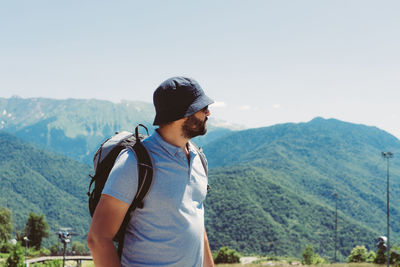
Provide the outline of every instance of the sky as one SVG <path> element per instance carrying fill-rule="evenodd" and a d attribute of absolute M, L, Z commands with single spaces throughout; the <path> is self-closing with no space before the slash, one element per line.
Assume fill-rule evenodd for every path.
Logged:
<path fill-rule="evenodd" d="M 400 138 L 400 48 L 400 1 L 371 0 L 234 0 L 108 1 L 79 0 L 61 1 L 45 0 L 25 1 L 3 1 L 0 6 L 0 97 L 41 97 L 61 99 L 70 98 L 93 98 L 113 101 L 132 100 L 151 102 L 153 91 L 164 80 L 173 76 L 188 76 L 197 80 L 207 94 L 217 102 L 210 107 L 213 117 L 248 127 L 260 127 L 289 122 L 305 122 L 319 116 L 378 127 Z"/>

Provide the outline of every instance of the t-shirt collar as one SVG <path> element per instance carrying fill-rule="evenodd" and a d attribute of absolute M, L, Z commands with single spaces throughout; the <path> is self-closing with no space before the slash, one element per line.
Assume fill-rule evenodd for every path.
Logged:
<path fill-rule="evenodd" d="M 155 139 L 170 155 L 174 156 L 178 153 L 182 151 L 182 148 L 176 146 L 169 143 L 164 140 L 158 132 L 159 131 L 155 130 L 153 135 Z M 191 148 L 190 141 L 189 143 L 189 149 Z"/>

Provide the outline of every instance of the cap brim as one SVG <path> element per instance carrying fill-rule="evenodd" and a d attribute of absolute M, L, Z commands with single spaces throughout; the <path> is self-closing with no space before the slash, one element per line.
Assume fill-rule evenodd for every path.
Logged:
<path fill-rule="evenodd" d="M 189 107 L 184 117 L 190 116 L 194 114 L 210 104 L 214 103 L 214 100 L 205 95 L 202 95 L 202 96 L 196 99 Z"/>
<path fill-rule="evenodd" d="M 201 95 L 203 96 L 198 97 L 188 108 L 184 115 L 176 118 L 172 118 L 169 116 L 164 116 L 167 114 L 161 113 L 156 114 L 153 124 L 154 126 L 159 125 L 163 123 L 168 123 L 168 122 L 176 120 L 193 115 L 194 114 L 210 104 L 214 103 L 214 100 L 205 95 Z"/>

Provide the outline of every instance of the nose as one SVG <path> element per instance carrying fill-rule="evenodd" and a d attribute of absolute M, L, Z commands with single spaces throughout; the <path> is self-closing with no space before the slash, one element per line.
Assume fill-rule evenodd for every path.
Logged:
<path fill-rule="evenodd" d="M 203 110 L 203 111 L 206 116 L 210 116 L 211 114 L 211 113 L 208 107 L 205 107 Z"/>

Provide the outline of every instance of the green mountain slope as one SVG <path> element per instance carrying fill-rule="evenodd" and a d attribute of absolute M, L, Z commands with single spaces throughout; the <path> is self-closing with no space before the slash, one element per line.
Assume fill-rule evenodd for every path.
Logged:
<path fill-rule="evenodd" d="M 335 210 L 328 206 L 303 197 L 272 181 L 271 177 L 267 174 L 255 167 L 247 165 L 231 167 L 228 171 L 222 168 L 214 169 L 209 176 L 212 189 L 207 199 L 206 222 L 210 243 L 214 250 L 226 245 L 247 253 L 263 253 L 271 255 L 290 255 L 299 257 L 306 244 L 311 244 L 320 253 L 325 256 L 333 257 L 334 249 Z M 349 251 L 355 246 L 361 243 L 373 249 L 377 232 L 351 219 L 339 212 L 339 220 L 338 235 L 340 239 L 340 253 L 347 256 Z"/>
<path fill-rule="evenodd" d="M 29 212 L 34 212 L 38 214 L 45 214 L 51 228 L 51 233 L 57 230 L 61 227 L 71 227 L 80 234 L 80 240 L 86 235 L 90 220 L 90 218 L 87 207 L 87 199 L 86 194 L 89 181 L 88 174 L 92 171 L 88 166 L 58 155 L 42 151 L 31 145 L 27 144 L 8 134 L 0 131 L 0 205 L 9 208 L 13 214 L 14 225 L 17 230 L 21 230 L 24 226 Z M 55 240 L 54 234 L 52 239 Z"/>
<path fill-rule="evenodd" d="M 117 131 L 134 131 L 134 127 L 140 123 L 148 126 L 151 135 L 154 129 L 152 125 L 154 117 L 154 109 L 152 104 L 143 102 L 131 101 L 124 101 L 120 103 L 91 99 L 84 100 L 78 99 L 59 100 L 42 98 L 35 98 L 25 99 L 17 97 L 8 98 L 0 98 L 0 128 L 23 139 L 41 146 L 47 149 L 91 165 L 94 152 L 102 142 Z M 210 118 L 209 125 L 209 135 L 195 139 L 199 146 L 201 146 L 224 135 L 238 127 Z"/>
<path fill-rule="evenodd" d="M 214 131 L 216 137 L 226 135 L 204 146 L 209 162 L 211 190 L 206 202 L 206 225 L 212 249 L 227 245 L 244 252 L 255 252 L 268 254 L 300 256 L 306 244 L 311 244 L 323 256 L 333 257 L 334 240 L 335 199 L 333 193 L 338 192 L 338 225 L 339 248 L 343 259 L 355 245 L 363 244 L 374 250 L 376 236 L 386 234 L 386 161 L 380 157 L 380 151 L 392 151 L 396 155 L 391 161 L 391 232 L 394 243 L 398 243 L 400 231 L 399 215 L 400 187 L 398 181 L 400 170 L 397 156 L 400 151 L 400 141 L 378 128 L 318 118 L 308 123 L 286 124 L 231 133 Z M 61 227 L 71 227 L 83 237 L 87 231 L 90 219 L 87 210 L 86 194 L 90 167 L 69 159 L 40 150 L 0 131 L 0 206 L 11 208 L 17 229 L 21 229 L 30 211 L 45 215 L 54 231 Z M 23 128 L 7 128 L 19 133 L 30 129 L 31 139 L 54 138 L 45 134 L 42 129 L 56 130 L 52 123 L 59 122 L 60 118 L 37 119 L 38 130 L 33 130 L 31 121 L 26 126 L 21 122 L 13 124 Z M 71 138 L 61 139 L 59 145 L 73 147 Z M 61 137 L 66 133 L 60 128 Z"/>
<path fill-rule="evenodd" d="M 220 183 L 228 184 L 246 179 L 242 185 L 231 191 L 230 195 L 237 198 L 238 204 L 237 213 L 246 214 L 248 208 L 239 208 L 243 205 L 248 205 L 249 199 L 244 198 L 240 200 L 239 196 L 264 195 L 255 204 L 262 206 L 266 203 L 275 203 L 275 209 L 265 213 L 270 214 L 274 211 L 281 217 L 275 221 L 284 222 L 298 210 L 300 214 L 294 218 L 302 222 L 301 226 L 311 222 L 298 217 L 308 210 L 326 210 L 315 215 L 316 223 L 302 234 L 298 231 L 300 235 L 311 243 L 317 244 L 322 254 L 331 249 L 321 245 L 322 240 L 326 240 L 327 230 L 332 228 L 333 218 L 325 213 L 331 214 L 335 203 L 334 192 L 339 193 L 338 208 L 342 217 L 342 227 L 348 229 L 356 221 L 365 227 L 365 231 L 352 227 L 360 234 L 356 236 L 350 232 L 342 232 L 341 242 L 345 236 L 353 235 L 353 239 L 349 239 L 341 246 L 348 248 L 358 240 L 360 244 L 373 245 L 375 237 L 371 233 L 386 234 L 386 163 L 381 157 L 380 152 L 389 150 L 397 154 L 400 150 L 400 142 L 394 137 L 376 128 L 337 121 L 318 118 L 308 123 L 275 125 L 275 126 L 237 132 L 204 147 L 211 168 L 218 167 L 218 175 L 211 172 L 210 179 L 211 187 L 219 189 Z M 395 182 L 400 173 L 398 162 L 394 157 L 391 171 L 394 180 L 391 186 L 391 196 L 392 200 L 391 213 L 392 218 L 391 229 L 395 240 L 399 240 L 400 231 L 398 202 L 400 198 L 399 184 Z M 208 201 L 211 210 L 208 219 L 212 229 L 213 221 L 224 215 L 223 211 L 217 212 L 218 216 L 213 216 L 215 199 L 213 194 Z M 276 195 L 266 191 L 270 183 L 280 186 L 285 193 L 283 201 Z M 251 169 L 253 174 L 249 176 L 240 172 L 232 175 L 231 171 L 240 169 Z M 256 222 L 249 220 L 246 227 L 265 229 Z M 291 240 L 284 234 L 276 235 L 270 231 L 273 238 Z M 285 230 L 280 233 L 291 232 L 290 224 L 280 224 Z M 293 209 L 289 208 L 284 200 L 288 198 L 295 203 Z M 301 201 L 311 203 L 306 209 L 300 205 Z M 288 251 L 299 255 L 299 249 L 294 247 Z M 232 243 L 237 242 L 237 237 L 234 233 L 231 238 Z M 228 216 L 227 221 L 234 221 L 235 217 Z M 306 238 L 313 233 L 314 239 Z M 221 232 L 228 235 L 229 230 Z M 367 235 L 369 242 L 364 242 Z M 287 241 L 292 246 L 296 243 Z M 233 233 L 241 232 L 240 228 Z M 332 238 L 332 230 L 329 230 Z M 315 205 L 312 209 L 311 204 Z"/>

